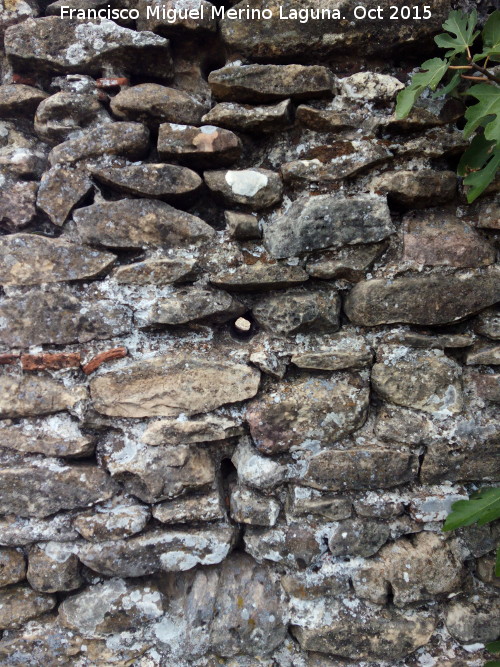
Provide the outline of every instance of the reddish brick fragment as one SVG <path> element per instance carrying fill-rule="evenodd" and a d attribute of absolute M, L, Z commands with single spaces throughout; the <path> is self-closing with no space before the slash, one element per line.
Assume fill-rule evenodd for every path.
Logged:
<path fill-rule="evenodd" d="M 115 87 L 128 86 L 129 82 L 128 78 L 124 77 L 107 77 L 101 78 L 96 80 L 96 86 L 99 88 L 108 88 Z"/>
<path fill-rule="evenodd" d="M 19 354 L 7 353 L 4 353 L 0 354 L 0 365 L 6 365 L 15 363 L 19 357 Z"/>
<path fill-rule="evenodd" d="M 25 354 L 21 355 L 21 363 L 22 369 L 30 371 L 35 370 L 56 370 L 66 368 L 79 367 L 81 359 L 80 353 L 44 353 L 40 354 Z"/>
<path fill-rule="evenodd" d="M 13 74 L 11 81 L 12 81 L 12 84 L 21 84 L 25 85 L 36 86 L 36 81 L 33 77 L 29 77 L 18 74 Z"/>
<path fill-rule="evenodd" d="M 82 368 L 83 372 L 88 375 L 96 370 L 103 363 L 110 360 L 115 359 L 124 358 L 127 354 L 127 348 L 123 347 L 116 347 L 118 348 L 113 348 L 98 354 L 94 357 L 86 364 Z"/>

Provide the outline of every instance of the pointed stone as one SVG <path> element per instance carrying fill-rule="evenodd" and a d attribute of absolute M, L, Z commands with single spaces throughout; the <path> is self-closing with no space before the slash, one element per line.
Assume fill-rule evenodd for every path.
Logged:
<path fill-rule="evenodd" d="M 238 205 L 250 207 L 254 210 L 259 210 L 276 205 L 282 200 L 283 188 L 280 176 L 276 173 L 266 169 L 252 168 L 252 169 L 221 171 L 204 171 L 204 178 L 208 188 L 226 204 L 231 206 Z"/>
<path fill-rule="evenodd" d="M 52 168 L 42 176 L 36 202 L 38 207 L 48 215 L 53 224 L 62 227 L 72 209 L 89 193 L 93 186 L 92 182 L 85 171 L 63 166 Z"/>

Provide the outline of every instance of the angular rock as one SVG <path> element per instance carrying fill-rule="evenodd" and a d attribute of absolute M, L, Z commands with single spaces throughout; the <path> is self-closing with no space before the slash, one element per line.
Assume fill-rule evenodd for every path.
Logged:
<path fill-rule="evenodd" d="M 101 274 L 113 264 L 116 258 L 113 254 L 66 242 L 62 240 L 45 237 L 38 234 L 11 234 L 0 238 L 0 285 L 30 285 L 44 283 L 70 281 L 96 277 Z"/>
<path fill-rule="evenodd" d="M 366 169 L 391 159 L 392 153 L 383 146 L 375 141 L 368 140 L 337 141 L 327 146 L 319 146 L 308 151 L 303 159 L 287 162 L 281 166 L 281 173 L 285 183 L 293 185 L 304 185 L 310 183 L 328 184 L 354 175 Z"/>
<path fill-rule="evenodd" d="M 155 76 L 166 79 L 171 73 L 172 63 L 168 40 L 148 32 L 136 32 L 109 20 L 83 22 L 65 18 L 63 26 L 58 15 L 36 19 L 29 19 L 7 30 L 5 36 L 5 50 L 10 61 L 14 67 L 23 71 L 34 67 L 44 71 L 69 73 L 85 71 L 91 74 L 99 74 L 104 66 L 113 66 L 145 76 Z"/>
<path fill-rule="evenodd" d="M 128 308 L 104 299 L 97 303 L 79 298 L 67 288 L 59 287 L 53 290 L 32 289 L 17 297 L 6 298 L 0 301 L 0 343 L 9 347 L 27 347 L 44 344 L 60 344 L 110 338 L 128 332 L 130 328 L 131 314 Z"/>
<path fill-rule="evenodd" d="M 95 409 L 105 415 L 138 418 L 148 416 L 177 416 L 182 413 L 188 416 L 212 410 L 222 405 L 246 400 L 256 394 L 259 386 L 260 372 L 246 365 L 225 360 L 191 357 L 180 354 L 173 354 L 126 366 L 118 371 L 107 373 L 91 381 L 90 386 Z"/>
<path fill-rule="evenodd" d="M 286 476 L 286 470 L 284 466 L 266 456 L 262 456 L 253 446 L 249 438 L 242 438 L 233 455 L 231 461 L 235 465 L 238 475 L 239 481 L 244 484 L 263 491 L 268 491 L 274 488 L 283 482 Z"/>
<path fill-rule="evenodd" d="M 148 507 L 131 498 L 124 496 L 117 496 L 105 502 L 96 505 L 89 511 L 80 513 L 75 517 L 73 524 L 76 530 L 87 540 L 94 541 L 121 539 L 142 531 L 150 519 L 151 513 Z"/>
<path fill-rule="evenodd" d="M 7 588 L 0 589 L 0 629 L 11 629 L 19 627 L 27 621 L 44 613 L 54 608 L 56 604 L 56 598 L 52 595 L 48 595 L 36 592 L 27 585 L 19 585 Z"/>
<path fill-rule="evenodd" d="M 463 404 L 461 380 L 461 369 L 458 364 L 445 356 L 437 356 L 431 352 L 415 352 L 411 355 L 390 357 L 383 363 L 376 363 L 372 369 L 372 385 L 376 392 L 384 399 L 401 406 L 421 410 L 432 414 L 441 413 L 447 416 L 461 412 Z M 398 347 L 393 352 L 398 355 Z"/>
<path fill-rule="evenodd" d="M 244 433 L 240 420 L 209 414 L 193 419 L 176 419 L 172 418 L 155 421 L 148 425 L 140 440 L 149 446 L 191 444 L 202 442 L 210 442 L 227 439 Z"/>
<path fill-rule="evenodd" d="M 389 488 L 409 482 L 415 479 L 418 469 L 418 460 L 416 456 L 407 452 L 399 452 L 392 449 L 379 448 L 372 448 L 340 450 L 329 450 L 321 452 L 310 459 L 304 476 L 298 481 L 302 484 L 318 489 L 335 491 Z"/>
<path fill-rule="evenodd" d="M 485 374 L 475 373 L 469 375 L 467 379 L 471 384 L 474 392 L 478 397 L 483 399 L 497 403 L 500 403 L 500 373 L 490 374 Z"/>
<path fill-rule="evenodd" d="M 290 488 L 285 508 L 287 515 L 297 519 L 298 517 L 311 515 L 321 517 L 329 521 L 337 521 L 349 518 L 352 513 L 352 504 L 350 500 L 330 494 L 325 494 L 313 489 L 294 485 Z"/>
<path fill-rule="evenodd" d="M 479 481 L 483 484 L 490 480 L 495 481 L 500 480 L 500 468 L 499 435 L 492 423 L 487 430 L 484 440 L 470 437 L 466 444 L 458 445 L 454 443 L 440 442 L 434 442 L 428 446 L 420 471 L 421 482 L 425 484 L 437 484 L 450 481 Z M 465 436 L 469 435 L 465 430 Z"/>
<path fill-rule="evenodd" d="M 385 334 L 381 340 L 382 343 L 397 344 L 406 347 L 406 346 L 419 349 L 436 349 L 440 350 L 470 347 L 474 342 L 474 337 L 470 334 L 444 334 L 432 335 L 411 331 L 396 331 Z"/>
<path fill-rule="evenodd" d="M 399 91 L 403 89 L 404 85 L 395 77 L 373 72 L 358 72 L 350 76 L 338 79 L 338 87 L 340 95 L 350 100 L 357 101 L 372 101 L 376 100 L 381 101 L 389 101 L 394 99 Z"/>
<path fill-rule="evenodd" d="M 65 626 L 92 638 L 135 629 L 139 625 L 146 624 L 161 617 L 165 606 L 164 596 L 154 584 L 145 582 L 138 584 L 128 582 L 118 578 L 114 578 L 104 582 L 93 585 L 82 592 L 65 599 L 60 606 L 59 611 L 60 622 Z"/>
<path fill-rule="evenodd" d="M 63 415 L 58 415 L 44 420 L 24 420 L 18 424 L 0 424 L 0 443 L 2 447 L 21 453 L 40 453 L 46 456 L 65 457 L 88 457 L 93 453 L 95 446 L 94 437 L 81 434 L 75 422 Z"/>
<path fill-rule="evenodd" d="M 423 445 L 428 444 L 432 440 L 433 430 L 433 425 L 431 419 L 423 413 L 387 405 L 382 407 L 378 412 L 375 427 L 375 434 L 383 440 L 388 441 L 401 442 L 411 445 Z"/>
<path fill-rule="evenodd" d="M 72 209 L 83 200 L 93 187 L 92 182 L 85 171 L 64 166 L 55 166 L 42 176 L 36 202 L 38 207 L 48 215 L 52 223 L 62 227 Z"/>
<path fill-rule="evenodd" d="M 215 491 L 208 494 L 183 497 L 163 502 L 153 506 L 152 511 L 153 517 L 162 523 L 170 524 L 212 521 L 225 519 L 225 512 L 222 505 L 220 494 Z"/>
<path fill-rule="evenodd" d="M 8 84 L 0 86 L 0 118 L 16 118 L 21 115 L 25 116 L 32 117 L 40 103 L 48 97 L 47 93 L 39 89 L 32 86 L 21 84 Z"/>
<path fill-rule="evenodd" d="M 370 365 L 373 357 L 370 347 L 366 345 L 365 340 L 361 337 L 349 337 L 339 336 L 336 343 L 332 338 L 331 344 L 322 348 L 308 352 L 298 353 L 294 354 L 291 358 L 291 362 L 300 368 L 320 370 L 328 370 L 332 371 L 346 369 L 358 370 L 368 365 Z"/>
<path fill-rule="evenodd" d="M 190 124 L 201 124 L 201 119 L 207 108 L 186 92 L 152 83 L 143 83 L 123 90 L 111 100 L 111 110 L 118 118 L 143 122 L 155 128 L 160 124 L 166 122 Z"/>
<path fill-rule="evenodd" d="M 272 256 L 278 258 L 290 257 L 308 251 L 324 248 L 380 241 L 391 235 L 394 230 L 385 198 L 362 195 L 348 199 L 334 195 L 321 195 L 313 197 L 304 197 L 295 201 L 287 212 L 264 226 L 264 243 Z"/>
<path fill-rule="evenodd" d="M 436 487 L 432 487 L 426 491 L 422 491 L 414 496 L 410 502 L 408 510 L 411 517 L 416 521 L 423 523 L 444 521 L 451 511 L 453 503 L 462 500 L 467 500 L 469 496 L 456 492 L 458 487 L 450 487 L 446 488 Z"/>
<path fill-rule="evenodd" d="M 282 379 L 287 371 L 288 359 L 286 355 L 279 355 L 269 349 L 267 341 L 264 337 L 263 342 L 259 342 L 252 349 L 248 360 L 264 373 L 276 379 Z"/>
<path fill-rule="evenodd" d="M 474 331 L 479 334 L 495 340 L 500 339 L 500 310 L 493 308 L 492 309 L 488 309 L 479 314 L 474 323 Z"/>
<path fill-rule="evenodd" d="M 151 164 L 147 164 L 118 167 L 105 167 L 92 169 L 93 176 L 99 181 L 120 192 L 134 195 L 157 198 L 166 201 L 175 201 L 192 195 L 201 187 L 202 181 L 198 174 L 186 168 L 167 164 Z"/>
<path fill-rule="evenodd" d="M 183 257 L 179 255 L 178 257 L 168 257 L 157 259 L 152 259 L 121 266 L 112 273 L 112 277 L 120 284 L 146 285 L 153 284 L 159 286 L 163 286 L 172 283 L 183 282 L 193 278 L 195 274 L 196 260 L 188 257 Z"/>
<path fill-rule="evenodd" d="M 266 169 L 252 168 L 252 169 L 221 171 L 204 171 L 204 178 L 208 188 L 226 204 L 231 206 L 238 205 L 250 207 L 254 210 L 260 210 L 279 204 L 282 198 L 283 188 L 279 175 Z"/>
<path fill-rule="evenodd" d="M 212 15 L 213 4 L 202 0 L 194 6 L 188 2 L 179 3 L 174 0 L 163 2 L 159 0 L 154 0 L 150 3 L 143 0 L 138 3 L 139 18 L 137 24 L 137 29 L 141 31 L 149 31 L 169 37 L 185 37 L 217 31 L 217 21 Z M 166 18 L 162 15 L 165 11 Z M 158 9 L 158 15 L 154 12 Z M 150 9 L 150 15 L 147 14 Z"/>
<path fill-rule="evenodd" d="M 12 515 L 5 516 L 0 519 L 0 544 L 7 546 L 25 546 L 42 540 L 69 541 L 78 539 L 78 533 L 72 528 L 72 518 L 71 514 L 62 513 L 46 518 L 24 518 Z"/>
<path fill-rule="evenodd" d="M 316 521 L 298 521 L 287 524 L 280 522 L 271 528 L 267 527 L 247 525 L 244 534 L 245 549 L 259 562 L 268 561 L 285 564 L 286 563 L 294 569 L 302 569 L 306 566 L 319 564 L 320 558 L 325 551 L 325 545 L 327 537 L 327 532 L 321 524 Z"/>
<path fill-rule="evenodd" d="M 267 454 L 274 454 L 290 450 L 300 449 L 314 444 L 318 446 L 330 446 L 335 442 L 361 427 L 366 419 L 369 401 L 369 389 L 358 376 L 348 374 L 336 376 L 308 377 L 304 379 L 291 380 L 280 385 L 276 385 L 264 396 L 250 403 L 246 415 L 252 437 L 258 450 Z"/>
<path fill-rule="evenodd" d="M 424 212 L 419 214 L 411 214 L 404 219 L 403 256 L 403 261 L 432 266 L 477 267 L 485 266 L 494 263 L 496 256 L 495 249 L 471 227 L 459 220 L 455 216 L 445 213 Z"/>
<path fill-rule="evenodd" d="M 393 492 L 381 491 L 377 492 L 369 491 L 353 502 L 354 507 L 358 515 L 363 517 L 385 519 L 400 516 L 404 511 L 405 507 L 403 503 L 404 497 L 400 495 L 397 491 Z"/>
<path fill-rule="evenodd" d="M 437 273 L 433 275 L 411 276 L 389 280 L 377 279 L 361 282 L 355 285 L 347 297 L 345 304 L 345 312 L 354 325 L 373 326 L 380 324 L 403 323 L 429 325 L 445 324 L 460 320 L 497 302 L 500 297 L 500 271 L 494 266 L 488 269 L 457 272 L 451 275 Z"/>
<path fill-rule="evenodd" d="M 251 489 L 241 486 L 237 486 L 231 491 L 230 502 L 230 511 L 231 517 L 235 522 L 253 525 L 264 526 L 274 526 L 278 518 L 281 507 L 278 501 L 271 497 L 264 496 Z"/>
<path fill-rule="evenodd" d="M 74 218 L 78 234 L 83 242 L 115 248 L 140 248 L 150 245 L 154 246 L 173 247 L 208 240 L 214 236 L 214 230 L 200 218 L 176 209 L 163 202 L 146 199 L 123 199 L 123 200 L 98 203 L 75 211 Z"/>
<path fill-rule="evenodd" d="M 228 166 L 237 161 L 241 154 L 242 147 L 239 139 L 233 132 L 210 125 L 204 125 L 200 128 L 188 125 L 181 125 L 174 123 L 164 123 L 160 126 L 158 138 L 158 153 L 161 159 L 168 160 L 173 160 L 199 168 L 221 167 Z"/>
<path fill-rule="evenodd" d="M 391 171 L 374 178 L 371 182 L 370 186 L 375 192 L 388 195 L 390 200 L 396 203 L 407 207 L 420 208 L 442 204 L 447 202 L 454 198 L 456 192 L 457 180 L 455 172 L 449 171 L 436 171 L 428 169 L 421 169 L 417 171 Z"/>
<path fill-rule="evenodd" d="M 24 227 L 28 225 L 36 215 L 35 205 L 38 187 L 37 183 L 26 181 L 14 181 L 5 177 L 0 172 L 0 222 L 4 224 L 10 229 L 16 230 Z"/>
<path fill-rule="evenodd" d="M 254 215 L 250 214 L 231 211 L 225 211 L 224 215 L 228 232 L 231 237 L 238 240 L 248 240 L 261 238 L 261 233 L 258 220 Z"/>
<path fill-rule="evenodd" d="M 272 102 L 289 98 L 296 100 L 333 97 L 333 79 L 329 70 L 323 66 L 281 65 L 254 65 L 227 66 L 209 73 L 208 81 L 214 96 L 217 100 L 248 103 Z"/>
<path fill-rule="evenodd" d="M 383 242 L 365 245 L 347 246 L 335 251 L 327 251 L 311 257 L 307 262 L 305 267 L 307 272 L 311 277 L 329 280 L 329 279 L 340 278 L 355 282 L 362 280 L 375 261 L 380 257 L 387 247 L 387 242 Z"/>
<path fill-rule="evenodd" d="M 28 555 L 28 562 L 27 579 L 33 589 L 40 592 L 51 593 L 62 591 L 70 591 L 80 587 L 83 581 L 79 571 L 79 561 L 74 552 L 74 546 L 69 543 L 46 542 L 31 546 Z"/>
<path fill-rule="evenodd" d="M 470 217 L 472 224 L 479 228 L 490 229 L 500 229 L 500 195 L 497 195 L 491 198 L 486 198 L 477 202 L 469 209 L 470 213 L 467 217 Z"/>
<path fill-rule="evenodd" d="M 390 527 L 386 524 L 364 518 L 362 519 L 351 519 L 340 522 L 334 525 L 328 541 L 329 549 L 333 556 L 340 557 L 369 557 L 376 553 L 386 543 L 390 536 Z"/>
<path fill-rule="evenodd" d="M 498 588 L 500 587 L 500 577 L 496 576 L 496 559 L 493 555 L 491 556 L 486 555 L 478 559 L 477 562 L 476 572 L 479 579 L 485 583 Z"/>
<path fill-rule="evenodd" d="M 24 556 L 22 552 L 12 548 L 0 548 L 0 588 L 17 583 L 25 579 L 26 571 L 26 565 Z"/>
<path fill-rule="evenodd" d="M 116 122 L 99 126 L 91 130 L 85 131 L 80 137 L 68 140 L 54 147 L 48 156 L 51 166 L 61 163 L 71 164 L 86 159 L 98 158 L 104 156 L 122 156 L 132 160 L 139 160 L 145 156 L 149 148 L 149 131 L 144 125 L 137 123 L 120 123 Z"/>
<path fill-rule="evenodd" d="M 337 331 L 339 327 L 340 299 L 336 290 L 309 292 L 289 291 L 260 299 L 253 307 L 253 315 L 258 324 L 271 333 L 285 335 L 291 335 L 296 333 L 312 331 L 327 332 Z"/>
<path fill-rule="evenodd" d="M 231 548 L 235 537 L 234 527 L 224 524 L 219 524 L 205 528 L 186 529 L 158 529 L 121 541 L 111 541 L 85 545 L 79 549 L 79 557 L 82 562 L 96 572 L 107 576 L 138 577 L 159 572 L 176 572 L 188 570 L 198 564 L 213 565 L 224 560 Z"/>
<path fill-rule="evenodd" d="M 63 509 L 72 509 L 89 505 L 110 498 L 117 490 L 117 486 L 105 472 L 94 465 L 85 464 L 70 466 L 61 464 L 55 459 L 46 459 L 42 461 L 36 461 L 29 465 L 21 465 L 3 468 L 1 472 L 0 508 L 2 514 L 16 514 L 22 517 L 44 517 Z"/>
<path fill-rule="evenodd" d="M 44 100 L 37 109 L 34 122 L 35 131 L 42 140 L 50 144 L 57 144 L 81 135 L 83 130 L 91 131 L 111 122 L 110 116 L 94 95 L 66 92 L 59 92 Z"/>
<path fill-rule="evenodd" d="M 80 385 L 67 389 L 64 384 L 46 377 L 13 377 L 3 374 L 0 378 L 0 418 L 16 418 L 50 414 L 66 410 L 73 410 L 79 402 L 87 400 L 87 391 L 85 387 Z"/>
<path fill-rule="evenodd" d="M 296 119 L 300 124 L 309 129 L 322 132 L 335 132 L 343 130 L 355 130 L 359 129 L 363 122 L 363 116 L 356 111 L 333 109 L 319 109 L 306 105 L 301 105 L 297 108 L 296 115 Z"/>
<path fill-rule="evenodd" d="M 481 597 L 475 596 L 470 600 L 452 602 L 448 608 L 445 621 L 446 628 L 455 639 L 462 644 L 467 643 L 486 643 L 494 641 L 498 638 L 499 627 L 498 620 L 500 612 L 500 605 L 497 597 L 491 597 L 483 594 Z"/>
<path fill-rule="evenodd" d="M 210 276 L 210 282 L 217 287 L 237 291 L 269 290 L 290 287 L 305 282 L 308 278 L 307 274 L 301 267 L 275 264 L 269 264 L 258 262 L 251 265 L 244 265 L 225 271 Z"/>
<path fill-rule="evenodd" d="M 237 131 L 252 133 L 271 133 L 289 127 L 292 123 L 292 101 L 288 99 L 273 105 L 257 106 L 243 105 L 230 102 L 223 102 L 216 105 L 202 118 L 202 122 Z"/>
<path fill-rule="evenodd" d="M 157 299 L 152 307 L 146 312 L 136 313 L 135 320 L 141 328 L 156 325 L 167 325 L 176 326 L 194 322 L 222 323 L 241 314 L 246 310 L 245 306 L 232 297 L 229 293 L 219 290 L 207 289 L 195 287 L 177 288 L 169 297 Z"/>
<path fill-rule="evenodd" d="M 493 344 L 484 344 L 479 343 L 474 345 L 471 349 L 467 351 L 466 358 L 466 365 L 500 365 L 500 344 L 493 345 Z"/>

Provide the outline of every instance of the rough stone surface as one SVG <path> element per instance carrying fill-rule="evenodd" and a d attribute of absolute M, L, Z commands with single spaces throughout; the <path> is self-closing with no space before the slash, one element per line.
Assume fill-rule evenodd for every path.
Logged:
<path fill-rule="evenodd" d="M 113 277 L 118 283 L 123 284 L 145 285 L 152 284 L 160 286 L 172 283 L 183 282 L 192 277 L 195 273 L 196 261 L 191 258 L 179 256 L 178 257 L 146 260 L 144 261 L 118 267 L 113 273 Z"/>
<path fill-rule="evenodd" d="M 31 546 L 29 551 L 28 560 L 27 578 L 32 588 L 36 591 L 47 593 L 54 593 L 60 591 L 70 591 L 79 588 L 84 581 L 79 572 L 79 563 L 71 544 L 49 542 Z"/>
<path fill-rule="evenodd" d="M 58 415 L 46 420 L 32 419 L 24 420 L 18 424 L 0 424 L 0 432 L 1 446 L 19 453 L 39 453 L 48 456 L 77 458 L 89 456 L 93 453 L 95 446 L 94 437 L 83 435 L 73 420 L 68 416 Z"/>
<path fill-rule="evenodd" d="M 336 331 L 339 326 L 340 299 L 336 290 L 312 292 L 289 291 L 271 296 L 259 300 L 255 305 L 252 312 L 257 322 L 265 329 L 273 333 L 288 335 L 300 332 L 314 331 L 327 332 Z"/>
<path fill-rule="evenodd" d="M 283 189 L 279 175 L 266 169 L 255 168 L 255 169 L 220 171 L 209 171 L 204 173 L 204 178 L 208 188 L 226 204 L 231 206 L 238 205 L 250 207 L 254 210 L 266 209 L 281 202 Z"/>
<path fill-rule="evenodd" d="M 210 278 L 210 282 L 217 287 L 237 291 L 247 291 L 277 289 L 289 287 L 305 282 L 308 278 L 307 273 L 299 267 L 274 264 L 258 263 L 246 266 L 242 266 L 230 271 L 213 275 Z"/>
<path fill-rule="evenodd" d="M 54 596 L 36 592 L 27 585 L 19 585 L 11 587 L 0 589 L 0 629 L 6 629 L 17 628 L 27 621 L 54 608 L 56 604 L 56 600 Z"/>
<path fill-rule="evenodd" d="M 224 417 L 219 417 L 215 415 L 204 415 L 197 418 L 180 420 L 172 418 L 159 420 L 151 423 L 144 432 L 141 439 L 145 444 L 153 446 L 189 444 L 201 442 L 209 442 L 222 440 L 242 434 L 243 430 L 239 421 Z"/>
<path fill-rule="evenodd" d="M 384 251 L 387 247 L 387 243 L 383 241 L 379 243 L 362 245 L 346 246 L 338 250 L 327 251 L 316 254 L 308 260 L 305 267 L 308 274 L 313 278 L 326 279 L 342 278 L 356 283 L 366 277 L 366 273 L 377 259 Z"/>
<path fill-rule="evenodd" d="M 1 394 L 0 403 L 0 418 L 9 418 L 26 417 L 50 414 L 66 410 L 72 410 L 82 401 L 86 400 L 88 395 L 85 387 L 79 385 L 68 389 L 60 382 L 44 377 L 24 377 L 20 378 L 3 375 L 0 379 Z"/>
<path fill-rule="evenodd" d="M 442 204 L 452 200 L 455 194 L 457 182 L 455 173 L 450 171 L 418 170 L 420 171 L 401 171 L 387 172 L 376 178 L 371 182 L 372 189 L 377 192 L 387 194 L 393 202 L 403 206 L 417 208 Z"/>
<path fill-rule="evenodd" d="M 0 588 L 17 583 L 25 578 L 26 572 L 26 564 L 24 556 L 20 551 L 10 548 L 0 548 Z"/>
<path fill-rule="evenodd" d="M 290 126 L 292 121 L 292 106 L 290 100 L 285 100 L 273 105 L 252 106 L 226 102 L 219 103 L 203 116 L 202 121 L 208 124 L 212 124 L 232 130 L 254 133 L 271 132 Z"/>
<path fill-rule="evenodd" d="M 92 182 L 85 171 L 64 166 L 56 166 L 43 174 L 37 196 L 37 206 L 48 215 L 52 223 L 58 226 L 63 226 L 72 209 L 83 200 L 92 188 Z"/>
<path fill-rule="evenodd" d="M 181 125 L 173 123 L 164 123 L 160 126 L 158 138 L 158 152 L 161 159 L 178 161 L 181 163 L 200 168 L 229 166 L 239 159 L 242 150 L 241 143 L 237 136 L 229 130 L 209 125 L 204 125 L 199 128 L 187 125 Z"/>
<path fill-rule="evenodd" d="M 37 108 L 34 121 L 35 130 L 40 138 L 50 144 L 56 144 L 72 138 L 76 138 L 82 134 L 82 130 L 95 130 L 106 123 L 112 122 L 109 115 L 94 95 L 65 92 L 60 92 L 45 99 Z"/>

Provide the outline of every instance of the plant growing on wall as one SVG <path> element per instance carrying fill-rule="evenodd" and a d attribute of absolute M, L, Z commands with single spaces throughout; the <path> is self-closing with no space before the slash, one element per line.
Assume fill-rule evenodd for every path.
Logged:
<path fill-rule="evenodd" d="M 400 92 L 397 99 L 396 116 L 401 119 L 408 115 L 418 97 L 428 88 L 434 91 L 434 97 L 462 95 L 466 102 L 464 136 L 471 139 L 470 145 L 464 153 L 458 166 L 458 175 L 464 177 L 464 183 L 467 187 L 467 198 L 469 203 L 473 202 L 493 180 L 500 166 L 500 73 L 495 73 L 494 63 L 500 63 L 500 11 L 496 10 L 489 17 L 482 31 L 476 31 L 477 11 L 467 14 L 457 10 L 451 12 L 443 27 L 446 32 L 435 37 L 436 45 L 447 50 L 443 58 L 433 58 L 423 63 L 420 72 L 414 75 L 409 86 Z M 445 86 L 435 91 L 446 75 L 452 76 Z"/>

